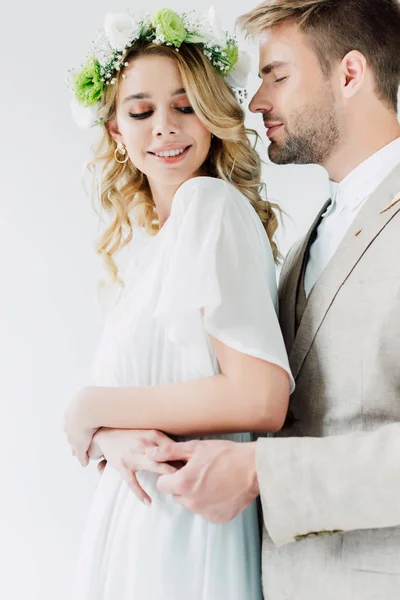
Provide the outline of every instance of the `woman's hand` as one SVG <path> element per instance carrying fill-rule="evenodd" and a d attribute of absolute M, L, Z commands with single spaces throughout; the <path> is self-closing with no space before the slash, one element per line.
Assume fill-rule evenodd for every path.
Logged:
<path fill-rule="evenodd" d="M 87 393 L 90 388 L 83 388 L 76 396 L 66 411 L 64 421 L 64 428 L 68 441 L 72 448 L 72 452 L 78 459 L 82 466 L 87 466 L 89 462 L 88 451 L 92 441 L 93 436 L 97 430 L 97 428 L 90 427 L 86 399 Z"/>
<path fill-rule="evenodd" d="M 89 457 L 95 460 L 104 456 L 105 460 L 99 463 L 100 472 L 104 470 L 106 460 L 117 471 L 138 499 L 146 504 L 151 503 L 151 499 L 139 484 L 136 475 L 136 471 L 146 471 L 164 475 L 175 473 L 176 468 L 167 463 L 154 462 L 146 453 L 146 449 L 170 447 L 174 443 L 167 435 L 155 430 L 129 430 L 101 428 L 95 434 L 89 450 Z"/>

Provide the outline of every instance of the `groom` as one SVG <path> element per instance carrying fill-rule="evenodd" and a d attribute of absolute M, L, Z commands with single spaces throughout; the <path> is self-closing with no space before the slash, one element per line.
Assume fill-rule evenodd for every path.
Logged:
<path fill-rule="evenodd" d="M 154 461 L 186 460 L 186 466 L 174 474 L 159 477 L 159 491 L 174 494 L 176 501 L 218 523 L 231 519 L 260 494 L 264 519 L 263 564 L 264 593 L 267 600 L 397 600 L 400 596 L 400 128 L 396 115 L 400 68 L 400 6 L 398 0 L 268 0 L 239 20 L 248 33 L 259 37 L 261 86 L 249 106 L 263 118 L 270 142 L 269 155 L 274 163 L 319 163 L 330 173 L 331 197 L 318 214 L 307 235 L 292 248 L 283 269 L 280 286 L 280 319 L 296 384 L 286 425 L 275 438 L 260 438 L 255 444 L 237 444 L 225 441 L 203 441 L 175 444 L 151 454 Z"/>

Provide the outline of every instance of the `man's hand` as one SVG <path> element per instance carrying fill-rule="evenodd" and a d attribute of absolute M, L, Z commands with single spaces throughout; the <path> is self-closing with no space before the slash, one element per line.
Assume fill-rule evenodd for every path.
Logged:
<path fill-rule="evenodd" d="M 222 440 L 196 440 L 188 442 L 167 444 L 160 447 L 146 450 L 146 454 L 153 460 L 161 462 L 172 461 L 186 461 L 186 465 L 173 474 L 160 476 L 157 483 L 157 487 L 160 492 L 172 494 L 177 502 L 194 512 L 202 515 L 210 521 L 217 523 L 224 523 L 230 521 L 251 504 L 259 494 L 259 487 L 256 473 L 255 454 L 255 443 L 239 443 Z"/>
<path fill-rule="evenodd" d="M 166 445 L 170 446 L 174 443 L 171 439 L 161 432 L 153 430 L 126 430 L 101 428 L 94 436 L 92 444 L 89 450 L 89 457 L 95 460 L 104 456 L 104 460 L 100 462 L 98 468 L 101 473 L 107 462 L 116 469 L 138 499 L 147 504 L 152 500 L 139 484 L 136 475 L 136 471 L 146 471 L 164 475 L 174 473 L 176 469 L 172 466 L 152 459 L 146 454 L 146 449 L 153 448 L 162 448 Z"/>

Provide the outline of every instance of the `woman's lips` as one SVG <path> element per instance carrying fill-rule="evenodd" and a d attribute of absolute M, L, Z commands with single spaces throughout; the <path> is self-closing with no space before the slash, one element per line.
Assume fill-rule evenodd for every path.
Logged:
<path fill-rule="evenodd" d="M 148 152 L 159 162 L 161 162 L 164 164 L 174 164 L 179 162 L 185 159 L 191 147 L 192 146 L 187 146 L 182 153 L 179 154 L 175 156 L 158 156 L 152 152 Z"/>

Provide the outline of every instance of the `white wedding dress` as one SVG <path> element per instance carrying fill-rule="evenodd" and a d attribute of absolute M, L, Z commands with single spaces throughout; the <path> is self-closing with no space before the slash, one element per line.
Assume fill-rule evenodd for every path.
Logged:
<path fill-rule="evenodd" d="M 119 301 L 110 313 L 92 368 L 91 383 L 98 386 L 133 386 L 160 385 L 214 375 L 220 372 L 209 334 L 241 352 L 278 364 L 289 372 L 287 357 L 276 315 L 277 296 L 274 264 L 268 239 L 257 215 L 247 199 L 232 186 L 218 179 L 200 177 L 184 182 L 174 197 L 170 217 L 156 236 L 149 236 L 138 229 L 132 243 L 129 267 L 124 279 L 126 287 Z M 213 524 L 177 504 L 170 495 L 160 495 L 155 486 L 157 475 L 140 472 L 138 478 L 153 500 L 149 508 L 137 500 L 113 468 L 107 466 L 99 482 L 84 533 L 72 600 L 261 600 L 260 543 L 255 503 L 232 521 L 222 525 Z M 214 436 L 244 442 L 253 439 L 250 433 Z"/>

